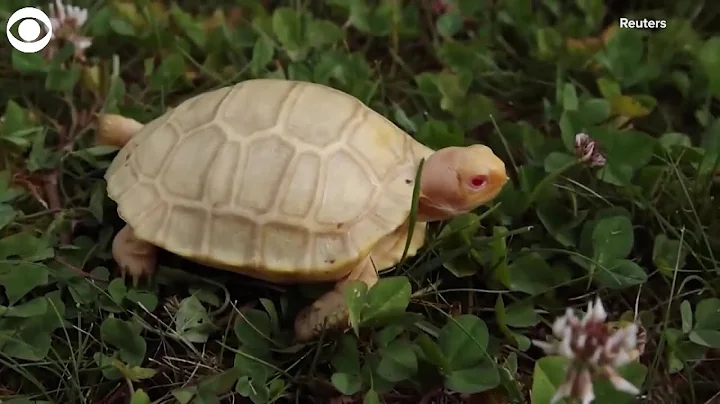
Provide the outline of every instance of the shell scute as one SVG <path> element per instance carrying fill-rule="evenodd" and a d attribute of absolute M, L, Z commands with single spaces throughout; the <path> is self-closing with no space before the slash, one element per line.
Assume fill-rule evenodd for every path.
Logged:
<path fill-rule="evenodd" d="M 286 223 L 268 223 L 264 225 L 262 233 L 262 244 L 260 254 L 258 261 L 272 267 L 289 269 L 294 268 L 308 268 L 312 266 L 308 254 L 287 254 L 287 250 L 296 251 L 308 251 L 310 248 L 311 236 L 307 229 L 300 228 L 296 226 L 287 225 Z"/>
<path fill-rule="evenodd" d="M 251 139 L 247 147 L 247 155 L 244 168 L 239 171 L 235 183 L 239 190 L 235 200 L 235 205 L 239 208 L 249 209 L 256 213 L 264 213 L 269 211 L 276 202 L 283 180 L 287 177 L 288 169 L 296 150 L 295 146 L 282 136 L 273 135 Z M 257 170 L 262 170 L 262 175 L 257 175 Z"/>
<path fill-rule="evenodd" d="M 289 171 L 291 176 L 289 183 L 285 190 L 283 201 L 280 207 L 282 214 L 298 218 L 308 217 L 319 194 L 319 183 L 320 171 L 322 167 L 322 162 L 321 158 L 318 154 L 310 152 L 304 152 L 296 157 L 294 165 Z"/>
<path fill-rule="evenodd" d="M 182 133 L 188 133 L 209 123 L 214 121 L 221 106 L 227 104 L 226 100 L 231 92 L 231 88 L 227 87 L 217 89 L 207 92 L 188 99 L 175 109 L 172 114 L 172 121 Z"/>
<path fill-rule="evenodd" d="M 348 131 L 348 127 L 361 118 L 363 106 L 360 102 L 342 93 L 338 93 L 314 86 L 299 86 L 296 90 L 298 94 L 287 117 L 285 130 L 287 135 L 308 144 L 322 149 L 344 140 L 344 136 Z"/>
<path fill-rule="evenodd" d="M 362 216 L 364 212 L 372 208 L 372 204 L 375 200 L 379 191 L 380 184 L 374 176 L 369 175 L 362 162 L 346 150 L 341 150 L 326 158 L 324 190 L 316 215 L 316 222 L 331 226 L 340 223 L 351 222 Z"/>
<path fill-rule="evenodd" d="M 126 221 L 135 221 L 141 219 L 144 214 L 153 209 L 162 201 L 162 196 L 154 184 L 146 182 L 137 182 L 131 187 L 117 198 L 118 206 L 127 206 L 128 208 L 123 216 Z"/>
<path fill-rule="evenodd" d="M 186 206 L 178 204 L 171 207 L 169 217 L 165 224 L 163 241 L 168 245 L 173 246 L 173 252 L 185 256 L 190 256 L 195 255 L 206 256 L 209 249 L 206 242 L 207 237 L 206 224 L 209 223 L 209 215 L 207 211 L 201 208 Z"/>
<path fill-rule="evenodd" d="M 216 158 L 208 175 L 206 185 L 206 203 L 213 208 L 222 208 L 227 209 L 232 205 L 233 189 L 233 185 L 238 172 L 238 166 L 242 153 L 242 145 L 235 142 L 227 142 L 218 150 Z"/>
<path fill-rule="evenodd" d="M 178 129 L 171 125 L 162 123 L 155 128 L 151 127 L 143 130 L 142 143 L 144 147 L 136 148 L 131 151 L 132 162 L 145 177 L 154 177 L 159 175 L 170 153 L 176 146 L 181 137 L 181 133 Z"/>
<path fill-rule="evenodd" d="M 219 262 L 233 263 L 238 262 L 244 262 L 249 263 L 253 261 L 254 256 L 257 246 L 258 227 L 250 218 L 228 212 L 213 212 L 210 220 L 209 237 L 209 256 Z"/>
<path fill-rule="evenodd" d="M 231 139 L 240 141 L 244 138 L 272 129 L 279 124 L 282 113 L 292 101 L 290 95 L 297 86 L 294 82 L 275 80 L 251 80 L 239 84 L 233 87 L 222 104 L 219 114 L 223 123 L 232 129 L 231 134 Z"/>
<path fill-rule="evenodd" d="M 325 233 L 320 233 L 316 234 L 312 251 L 313 265 L 314 268 L 326 268 L 331 267 L 340 261 L 346 260 L 350 257 L 354 256 L 357 246 L 353 246 L 346 233 L 338 233 L 329 232 Z"/>
<path fill-rule="evenodd" d="M 166 174 L 158 177 L 162 184 L 165 191 L 179 198 L 184 198 L 194 201 L 201 201 L 204 197 L 206 185 L 209 178 L 209 173 L 216 164 L 226 163 L 216 158 L 220 150 L 226 144 L 226 135 L 218 125 L 210 125 L 197 130 L 177 141 L 171 151 L 165 168 Z M 152 144 L 144 144 L 142 150 L 147 153 L 153 152 Z M 149 135 L 148 141 L 158 136 L 158 132 Z M 153 160 L 150 156 L 145 156 L 144 163 Z"/>
<path fill-rule="evenodd" d="M 350 136 L 348 144 L 363 161 L 369 168 L 373 169 L 379 178 L 383 179 L 397 166 L 398 162 L 405 158 L 406 148 L 406 138 L 403 136 L 397 136 L 393 131 L 393 125 L 383 117 L 377 114 L 372 113 L 367 115 L 361 124 L 357 126 Z"/>

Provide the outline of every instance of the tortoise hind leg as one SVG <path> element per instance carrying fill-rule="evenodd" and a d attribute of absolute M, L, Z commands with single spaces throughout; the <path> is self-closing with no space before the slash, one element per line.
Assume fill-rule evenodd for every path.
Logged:
<path fill-rule="evenodd" d="M 308 341 L 320 335 L 324 328 L 331 330 L 346 329 L 349 325 L 349 314 L 344 300 L 343 289 L 348 283 L 354 280 L 359 280 L 371 287 L 379 280 L 378 275 L 370 258 L 366 256 L 351 272 L 347 277 L 337 283 L 333 289 L 320 297 L 314 302 L 299 313 L 295 322 L 295 331 L 296 339 L 301 342 Z"/>
<path fill-rule="evenodd" d="M 141 240 L 135 237 L 131 228 L 127 224 L 114 238 L 112 246 L 112 251 L 113 257 L 119 266 L 123 277 L 128 274 L 131 276 L 134 286 L 137 286 L 139 280 L 144 277 L 149 279 L 155 273 L 157 262 L 157 247 Z"/>
<path fill-rule="evenodd" d="M 100 114 L 98 117 L 98 125 L 96 133 L 96 143 L 99 145 L 107 145 L 121 147 L 128 143 L 132 136 L 141 130 L 144 125 L 134 119 L 128 118 L 115 114 Z"/>

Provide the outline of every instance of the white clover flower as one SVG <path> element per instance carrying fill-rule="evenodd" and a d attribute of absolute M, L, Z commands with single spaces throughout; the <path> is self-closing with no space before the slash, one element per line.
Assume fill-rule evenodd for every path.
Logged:
<path fill-rule="evenodd" d="M 57 41 L 67 41 L 73 43 L 75 50 L 75 56 L 81 60 L 85 60 L 84 51 L 92 45 L 92 38 L 78 34 L 88 18 L 88 10 L 77 6 L 68 5 L 64 4 L 62 0 L 55 0 L 55 2 L 49 4 L 49 15 L 53 30 L 52 39 L 53 46 L 49 46 L 48 57 L 52 58 L 58 49 Z"/>
<path fill-rule="evenodd" d="M 533 344 L 541 348 L 549 355 L 560 355 L 570 360 L 563 384 L 559 386 L 551 402 L 553 404 L 567 397 L 574 397 L 584 404 L 590 404 L 594 399 L 593 378 L 607 378 L 616 390 L 635 395 L 640 393 L 639 389 L 620 376 L 616 369 L 637 359 L 639 355 L 638 325 L 632 323 L 613 332 L 606 322 L 607 314 L 599 298 L 594 303 L 589 301 L 587 311 L 581 320 L 569 307 L 564 315 L 555 320 L 552 329 L 555 340 L 550 343 L 542 341 L 533 341 Z"/>
<path fill-rule="evenodd" d="M 580 160 L 587 163 L 591 167 L 598 167 L 606 165 L 606 159 L 594 140 L 586 133 L 578 133 L 575 137 L 575 151 Z"/>

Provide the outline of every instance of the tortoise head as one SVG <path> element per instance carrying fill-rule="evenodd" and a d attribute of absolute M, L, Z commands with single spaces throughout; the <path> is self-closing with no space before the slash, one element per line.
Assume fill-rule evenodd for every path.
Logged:
<path fill-rule="evenodd" d="M 477 207 L 490 201 L 498 195 L 509 179 L 506 171 L 504 162 L 487 146 L 477 144 L 465 147 L 450 147 L 438 150 L 429 157 L 424 164 L 420 186 L 420 194 L 418 208 L 419 220 L 424 221 L 444 220 L 471 211 Z"/>

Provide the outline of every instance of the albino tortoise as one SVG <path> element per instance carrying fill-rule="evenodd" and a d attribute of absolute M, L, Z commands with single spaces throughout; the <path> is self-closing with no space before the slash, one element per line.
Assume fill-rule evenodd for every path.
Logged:
<path fill-rule="evenodd" d="M 508 179 L 503 161 L 486 146 L 450 147 L 433 152 L 357 99 L 336 89 L 313 83 L 259 78 L 197 95 L 145 125 L 120 115 L 106 114 L 99 116 L 98 142 L 122 147 L 105 175 L 109 197 L 117 202 L 119 215 L 127 224 L 113 240 L 112 253 L 122 272 L 130 274 L 134 281 L 155 271 L 158 247 L 194 261 L 276 283 L 335 281 L 337 286 L 300 313 L 295 322 L 296 339 L 309 340 L 324 328 L 347 328 L 348 319 L 341 288 L 351 280 L 361 280 L 371 286 L 378 280 L 377 271 L 390 268 L 399 262 L 405 247 L 414 182 L 421 159 L 426 159 L 421 177 L 417 222 L 408 256 L 415 254 L 425 241 L 426 222 L 447 219 L 472 210 L 496 197 Z"/>

